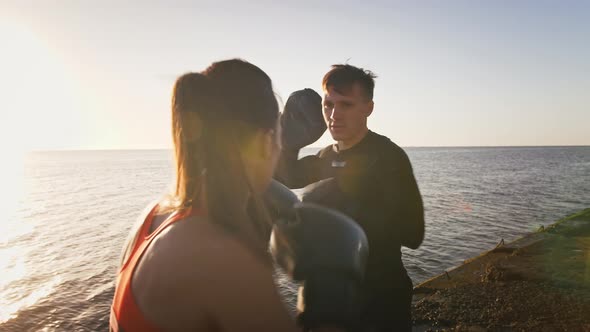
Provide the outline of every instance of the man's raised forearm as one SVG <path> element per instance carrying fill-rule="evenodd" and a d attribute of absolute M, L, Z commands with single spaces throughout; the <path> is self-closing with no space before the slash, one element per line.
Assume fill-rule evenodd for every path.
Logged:
<path fill-rule="evenodd" d="M 311 155 L 298 159 L 299 152 L 297 150 L 287 149 L 283 149 L 276 168 L 274 178 L 288 187 L 292 189 L 301 188 L 316 181 L 320 180 L 319 168 L 320 158 L 316 155 Z"/>
<path fill-rule="evenodd" d="M 293 150 L 283 149 L 281 153 L 280 157 L 278 161 L 274 176 L 275 179 L 290 188 L 296 188 L 300 181 L 300 172 L 297 166 L 298 156 L 299 150 Z"/>

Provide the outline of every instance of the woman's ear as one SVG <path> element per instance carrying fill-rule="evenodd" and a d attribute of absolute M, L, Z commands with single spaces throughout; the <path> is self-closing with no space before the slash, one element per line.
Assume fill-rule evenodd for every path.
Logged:
<path fill-rule="evenodd" d="M 263 132 L 263 145 L 261 150 L 262 152 L 261 157 L 266 160 L 266 159 L 270 159 L 272 156 L 275 144 L 275 130 L 270 129 L 272 130 L 265 130 L 260 132 Z"/>
<path fill-rule="evenodd" d="M 272 156 L 275 137 L 275 130 L 257 130 L 250 140 L 246 146 L 246 154 L 249 158 L 256 159 L 260 159 L 264 160 L 268 159 Z"/>

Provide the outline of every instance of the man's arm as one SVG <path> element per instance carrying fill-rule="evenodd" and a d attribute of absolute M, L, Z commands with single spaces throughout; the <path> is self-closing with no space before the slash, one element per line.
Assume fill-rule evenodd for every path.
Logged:
<path fill-rule="evenodd" d="M 283 149 L 276 168 L 274 176 L 275 179 L 291 189 L 300 188 L 319 180 L 320 166 L 320 160 L 319 155 L 311 155 L 298 159 L 299 150 Z"/>
<path fill-rule="evenodd" d="M 417 249 L 423 241 L 425 229 L 423 202 L 412 168 L 411 164 L 407 155 L 401 148 L 397 147 L 392 153 L 389 153 L 386 159 L 388 171 L 384 182 L 385 186 L 384 190 L 386 202 L 392 202 L 388 205 L 394 207 L 391 212 L 391 217 L 396 228 L 394 230 L 399 238 L 403 246 L 413 249 Z"/>

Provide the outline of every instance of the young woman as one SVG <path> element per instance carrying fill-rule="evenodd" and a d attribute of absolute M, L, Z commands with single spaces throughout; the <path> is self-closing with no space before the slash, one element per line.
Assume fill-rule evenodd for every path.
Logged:
<path fill-rule="evenodd" d="M 280 152 L 278 126 L 279 110 L 270 79 L 260 68 L 241 60 L 215 62 L 203 72 L 185 74 L 176 81 L 172 98 L 172 129 L 175 155 L 176 185 L 171 195 L 151 208 L 133 230 L 125 249 L 116 287 L 110 320 L 112 331 L 296 331 L 295 324 L 284 306 L 274 285 L 272 264 L 267 252 L 270 223 L 260 198 L 269 183 Z"/>

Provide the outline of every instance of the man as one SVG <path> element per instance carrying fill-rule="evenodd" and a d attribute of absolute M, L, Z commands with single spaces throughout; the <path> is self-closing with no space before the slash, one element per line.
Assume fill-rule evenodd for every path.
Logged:
<path fill-rule="evenodd" d="M 367 120 L 374 108 L 373 95 L 375 75 L 369 71 L 346 64 L 336 65 L 324 76 L 322 84 L 324 94 L 323 103 L 319 105 L 321 98 L 308 88 L 291 95 L 281 119 L 283 127 L 283 148 L 275 178 L 291 188 L 301 188 L 321 180 L 318 185 L 313 185 L 305 189 L 303 200 L 319 203 L 346 213 L 359 223 L 367 235 L 370 251 L 366 274 L 362 292 L 361 325 L 365 330 L 376 331 L 411 330 L 411 312 L 412 282 L 405 269 L 401 257 L 401 246 L 416 249 L 422 242 L 424 235 L 424 218 L 422 201 L 408 157 L 402 149 L 387 138 L 368 129 Z M 317 120 L 314 128 L 314 117 L 322 116 L 319 107 L 323 107 L 323 119 L 336 143 L 321 150 L 318 154 L 298 159 L 299 149 L 319 138 L 325 129 L 318 129 Z"/>

